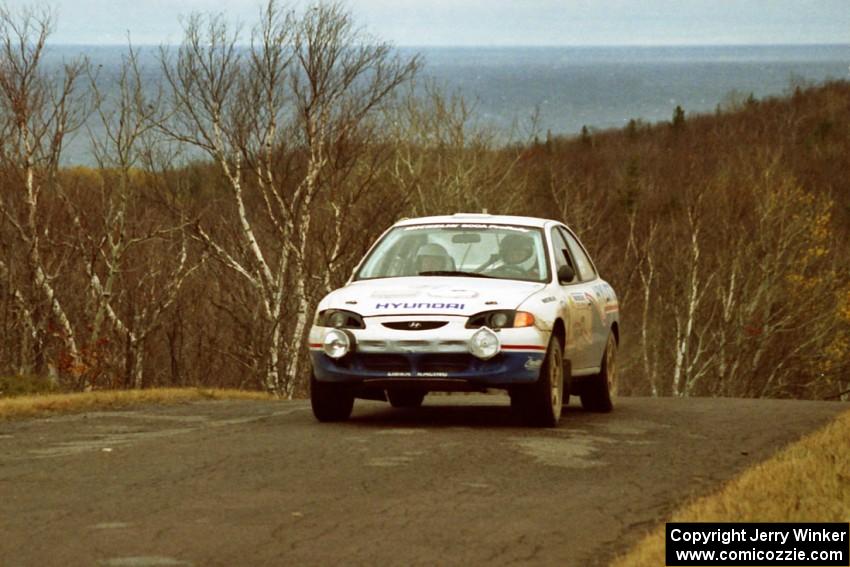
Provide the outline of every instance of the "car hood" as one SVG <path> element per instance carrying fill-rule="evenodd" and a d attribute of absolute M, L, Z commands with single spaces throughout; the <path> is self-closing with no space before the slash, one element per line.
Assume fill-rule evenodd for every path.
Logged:
<path fill-rule="evenodd" d="M 511 280 L 462 277 L 423 277 L 392 278 L 355 281 L 327 295 L 319 305 L 319 311 L 332 308 L 353 311 L 363 316 L 397 315 L 412 314 L 422 315 L 439 314 L 463 315 L 467 316 L 483 311 L 501 309 L 515 309 L 529 296 L 545 287 L 544 283 L 526 282 Z"/>

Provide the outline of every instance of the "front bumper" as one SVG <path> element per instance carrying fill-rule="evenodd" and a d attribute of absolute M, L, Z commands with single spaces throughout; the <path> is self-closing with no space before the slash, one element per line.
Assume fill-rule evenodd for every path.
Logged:
<path fill-rule="evenodd" d="M 468 352 L 468 341 L 477 329 L 465 329 L 466 317 L 415 316 L 418 321 L 446 321 L 445 325 L 437 329 L 423 331 L 397 330 L 385 327 L 383 323 L 393 323 L 411 319 L 410 316 L 366 318 L 366 328 L 351 331 L 355 344 L 354 350 L 336 361 L 323 352 L 321 345 L 328 328 L 313 326 L 310 335 L 310 347 L 314 376 L 319 381 L 380 386 L 391 384 L 419 385 L 427 389 L 450 389 L 454 383 L 480 387 L 500 387 L 534 382 L 538 379 L 548 343 L 548 334 L 534 327 L 498 330 L 501 346 L 500 352 L 491 359 L 481 360 Z"/>

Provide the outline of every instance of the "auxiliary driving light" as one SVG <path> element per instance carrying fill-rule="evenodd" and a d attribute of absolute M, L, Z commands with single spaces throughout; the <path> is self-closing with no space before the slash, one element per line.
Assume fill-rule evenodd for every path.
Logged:
<path fill-rule="evenodd" d="M 487 327 L 483 327 L 475 332 L 469 340 L 469 352 L 480 359 L 485 360 L 489 359 L 498 354 L 500 347 L 500 343 L 498 335 L 493 331 Z"/>
<path fill-rule="evenodd" d="M 332 329 L 326 333 L 323 343 L 323 350 L 328 357 L 335 359 L 339 359 L 346 355 L 351 350 L 351 341 L 349 337 L 345 332 L 338 329 Z"/>

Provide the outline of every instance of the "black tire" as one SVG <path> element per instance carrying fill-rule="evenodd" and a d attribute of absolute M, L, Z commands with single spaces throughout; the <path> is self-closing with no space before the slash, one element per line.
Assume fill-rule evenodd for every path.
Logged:
<path fill-rule="evenodd" d="M 427 393 L 413 390 L 386 390 L 387 398 L 392 407 L 397 408 L 417 408 L 421 406 L 426 394 Z"/>
<path fill-rule="evenodd" d="M 348 420 L 352 412 L 354 401 L 354 395 L 347 387 L 336 384 L 318 382 L 311 374 L 310 391 L 311 406 L 316 419 L 321 422 L 336 422 Z"/>
<path fill-rule="evenodd" d="M 582 387 L 580 396 L 583 408 L 588 411 L 606 413 L 613 410 L 613 401 L 616 397 L 617 389 L 616 360 L 617 342 L 612 332 L 608 338 L 599 373 L 587 379 Z"/>
<path fill-rule="evenodd" d="M 560 419 L 563 405 L 564 387 L 563 359 L 561 345 L 557 338 L 553 336 L 549 344 L 544 362 L 541 368 L 538 381 L 525 387 L 514 389 L 511 394 L 512 407 L 518 410 L 525 423 L 531 426 L 540 427 L 556 427 Z"/>

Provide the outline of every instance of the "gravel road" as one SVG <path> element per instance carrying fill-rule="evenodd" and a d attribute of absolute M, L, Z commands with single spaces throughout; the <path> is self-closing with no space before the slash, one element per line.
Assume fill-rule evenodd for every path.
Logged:
<path fill-rule="evenodd" d="M 690 497 L 706 493 L 735 474 L 824 423 L 849 406 L 838 403 L 773 400 L 626 398 L 611 415 L 593 414 L 570 408 L 558 429 L 525 429 L 511 414 L 506 396 L 430 396 L 421 410 L 396 410 L 383 403 L 358 401 L 351 422 L 321 425 L 313 419 L 308 402 L 205 402 L 173 407 L 141 407 L 129 410 L 0 423 L 0 566 L 86 565 L 125 566 L 358 565 L 604 565 Z"/>

